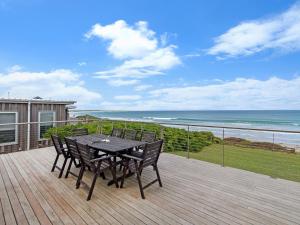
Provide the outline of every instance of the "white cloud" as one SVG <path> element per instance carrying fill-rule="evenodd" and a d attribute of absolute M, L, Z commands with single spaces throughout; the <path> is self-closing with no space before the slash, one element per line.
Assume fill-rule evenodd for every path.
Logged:
<path fill-rule="evenodd" d="M 61 69 L 48 72 L 44 72 L 14 71 L 8 72 L 4 74 L 0 74 L 0 96 L 6 97 L 8 92 L 10 92 L 10 96 L 14 98 L 31 98 L 36 96 L 40 96 L 45 99 L 66 100 L 74 100 L 78 102 L 78 106 L 88 106 L 97 102 L 102 97 L 99 93 L 88 90 L 84 85 L 84 82 L 80 78 L 80 74 L 75 73 L 69 70 Z"/>
<path fill-rule="evenodd" d="M 173 50 L 174 46 L 167 46 L 169 47 L 158 49 L 155 51 L 140 59 L 127 60 L 121 65 L 111 70 L 97 72 L 98 76 L 95 76 L 102 79 L 115 78 L 136 78 L 140 79 L 155 75 L 162 75 L 164 70 L 170 69 L 179 63 L 178 59 Z"/>
<path fill-rule="evenodd" d="M 151 85 L 139 85 L 135 87 L 134 90 L 137 91 L 143 91 L 147 90 L 153 86 Z"/>
<path fill-rule="evenodd" d="M 193 58 L 203 56 L 199 53 L 192 53 L 184 55 L 185 58 Z"/>
<path fill-rule="evenodd" d="M 176 87 L 157 89 L 149 92 L 149 96 L 146 98 L 127 103 L 123 101 L 114 103 L 104 106 L 108 109 L 149 110 L 181 110 L 183 109 L 188 110 L 209 109 L 213 110 L 228 109 L 300 109 L 300 94 L 299 90 L 300 84 L 300 76 L 289 80 L 276 77 L 272 77 L 266 80 L 263 80 L 240 78 L 230 81 L 224 81 L 220 83 L 206 85 L 202 85 L 181 87 Z"/>
<path fill-rule="evenodd" d="M 134 26 L 129 26 L 123 19 L 111 24 L 104 26 L 98 24 L 94 25 L 92 29 L 86 35 L 87 39 L 95 36 L 101 39 L 108 40 L 109 42 L 107 50 L 114 58 L 123 60 L 122 61 L 121 65 L 109 70 L 101 71 L 97 72 L 97 78 L 109 80 L 117 78 L 126 78 L 143 79 L 143 78 L 155 75 L 160 75 L 164 74 L 164 71 L 168 70 L 181 63 L 179 58 L 174 51 L 176 47 L 175 45 L 170 45 L 166 46 L 166 35 L 163 35 L 160 42 L 155 35 L 155 32 L 149 29 L 146 21 L 138 21 Z"/>
<path fill-rule="evenodd" d="M 115 87 L 126 86 L 133 85 L 139 83 L 139 81 L 134 79 L 130 80 L 116 79 L 108 79 L 108 84 Z"/>
<path fill-rule="evenodd" d="M 176 88 L 166 88 L 152 91 L 151 93 L 153 97 L 158 98 L 163 102 L 170 106 L 182 108 L 197 109 L 291 109 L 300 108 L 300 92 L 298 91 L 300 84 L 300 77 L 289 80 L 282 79 L 275 77 L 273 77 L 267 80 L 258 80 L 254 79 L 238 78 L 232 81 L 215 84 L 199 86 L 192 86 Z"/>
<path fill-rule="evenodd" d="M 287 52 L 300 50 L 300 4 L 298 3 L 293 6 L 289 9 L 281 14 L 267 19 L 261 19 L 243 22 L 236 26 L 230 29 L 225 33 L 215 39 L 215 45 L 207 51 L 211 55 L 216 55 L 220 58 L 251 55 L 267 49 L 275 49 Z"/>
<path fill-rule="evenodd" d="M 86 66 L 88 64 L 85 62 L 78 62 L 78 66 Z"/>
<path fill-rule="evenodd" d="M 161 45 L 164 46 L 166 46 L 168 42 L 169 36 L 170 35 L 166 32 L 160 36 Z"/>
<path fill-rule="evenodd" d="M 7 69 L 8 72 L 14 72 L 22 70 L 22 66 L 18 65 L 14 65 Z"/>
<path fill-rule="evenodd" d="M 148 24 L 144 21 L 140 21 L 136 23 L 132 27 L 127 24 L 124 20 L 119 20 L 114 23 L 104 26 L 99 24 L 95 24 L 89 32 L 85 35 L 88 39 L 94 36 L 107 40 L 111 41 L 109 45 L 107 50 L 110 54 L 116 58 L 120 59 L 133 58 L 138 58 L 143 57 L 157 48 L 157 41 L 154 37 L 156 33 L 148 29 Z"/>
<path fill-rule="evenodd" d="M 141 96 L 137 95 L 118 95 L 120 96 L 115 96 L 114 99 L 119 100 L 125 101 L 130 100 L 137 100 L 141 99 Z"/>

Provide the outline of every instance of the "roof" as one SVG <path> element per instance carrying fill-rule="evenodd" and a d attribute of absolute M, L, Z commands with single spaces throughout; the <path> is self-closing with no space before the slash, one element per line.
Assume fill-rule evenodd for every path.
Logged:
<path fill-rule="evenodd" d="M 58 100 L 54 100 L 36 99 L 14 99 L 0 98 L 0 103 L 28 103 L 43 104 L 55 104 L 70 105 L 76 103 L 76 101 L 70 101 Z"/>

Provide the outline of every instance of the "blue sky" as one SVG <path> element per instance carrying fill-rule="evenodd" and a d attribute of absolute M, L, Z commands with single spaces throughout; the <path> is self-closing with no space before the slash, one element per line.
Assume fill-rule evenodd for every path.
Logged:
<path fill-rule="evenodd" d="M 0 96 L 20 98 L 30 98 L 38 95 L 45 98 L 56 99 L 73 99 L 78 101 L 78 108 L 85 109 L 166 110 L 205 109 L 300 109 L 300 2 L 284 0 L 223 1 L 219 0 L 201 1 L 120 1 L 86 1 L 0 0 Z"/>

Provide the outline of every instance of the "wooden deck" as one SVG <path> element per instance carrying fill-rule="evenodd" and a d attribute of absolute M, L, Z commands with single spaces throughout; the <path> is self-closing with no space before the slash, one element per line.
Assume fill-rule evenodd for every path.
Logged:
<path fill-rule="evenodd" d="M 117 189 L 113 186 L 108 187 L 105 180 L 98 179 L 91 201 L 86 202 L 87 187 L 83 186 L 79 189 L 75 190 L 75 179 L 71 176 L 67 179 L 63 178 L 57 179 L 57 172 L 51 173 L 50 169 L 55 156 L 53 148 L 43 149 L 0 155 L 0 223 L 9 225 L 18 224 L 124 224 L 300 224 L 300 183 L 271 178 L 266 176 L 230 168 L 223 168 L 217 165 L 167 154 L 162 154 L 159 162 L 159 166 L 164 187 L 160 189 L 156 183 L 145 191 L 146 201 L 140 198 L 137 182 L 134 177 L 128 178 L 124 189 Z M 145 183 L 154 177 L 155 173 L 150 168 L 142 172 Z M 89 172 L 83 179 L 89 184 L 91 178 Z"/>

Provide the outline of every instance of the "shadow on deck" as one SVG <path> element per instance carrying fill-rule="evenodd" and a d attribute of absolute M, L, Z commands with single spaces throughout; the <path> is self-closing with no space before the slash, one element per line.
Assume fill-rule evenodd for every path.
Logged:
<path fill-rule="evenodd" d="M 0 224 L 90 224 L 240 224 L 300 224 L 300 184 L 293 182 L 279 179 L 231 168 L 223 168 L 218 165 L 163 153 L 159 161 L 159 167 L 164 188 L 159 187 L 157 183 L 146 189 L 146 200 L 141 200 L 136 179 L 132 177 L 126 180 L 124 189 L 117 189 L 113 186 L 107 187 L 107 180 L 98 179 L 91 201 L 86 202 L 87 188 L 83 185 L 76 191 L 75 186 L 75 179 L 72 175 L 67 179 L 63 178 L 57 179 L 58 172 L 50 172 L 55 156 L 55 151 L 52 147 L 36 150 L 0 155 Z M 143 171 L 143 181 L 146 183 L 155 177 L 154 171 L 149 168 Z M 91 184 L 91 173 L 86 173 L 84 180 L 87 184 Z"/>

